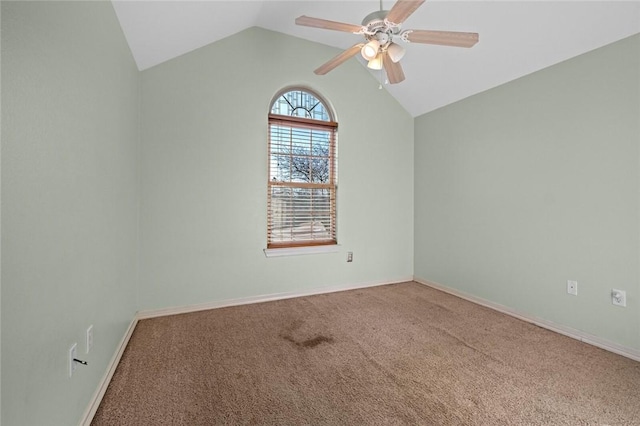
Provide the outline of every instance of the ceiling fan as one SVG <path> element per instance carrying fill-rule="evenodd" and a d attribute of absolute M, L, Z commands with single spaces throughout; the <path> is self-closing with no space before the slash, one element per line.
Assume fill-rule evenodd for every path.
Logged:
<path fill-rule="evenodd" d="M 316 75 L 324 75 L 360 52 L 364 59 L 368 61 L 368 67 L 375 70 L 380 70 L 384 67 L 390 84 L 401 83 L 406 78 L 399 62 L 404 55 L 405 49 L 395 41 L 399 39 L 406 42 L 462 47 L 471 47 L 479 41 L 478 33 L 422 30 L 401 30 L 401 24 L 426 0 L 398 0 L 389 11 L 382 10 L 382 0 L 380 0 L 380 10 L 371 13 L 364 18 L 361 25 L 350 24 L 310 17 L 304 15 L 299 17 L 294 21 L 298 25 L 347 32 L 364 35 L 365 41 L 354 45 L 314 70 Z"/>

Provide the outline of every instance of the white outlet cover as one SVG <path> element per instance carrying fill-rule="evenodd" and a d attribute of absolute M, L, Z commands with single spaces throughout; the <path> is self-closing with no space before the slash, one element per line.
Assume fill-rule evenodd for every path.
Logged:
<path fill-rule="evenodd" d="M 569 294 L 576 295 L 577 297 L 578 291 L 578 282 L 573 280 L 568 280 L 567 283 L 567 293 Z"/>
<path fill-rule="evenodd" d="M 613 305 L 622 307 L 626 307 L 626 292 L 622 290 L 614 289 L 612 289 L 611 296 Z"/>

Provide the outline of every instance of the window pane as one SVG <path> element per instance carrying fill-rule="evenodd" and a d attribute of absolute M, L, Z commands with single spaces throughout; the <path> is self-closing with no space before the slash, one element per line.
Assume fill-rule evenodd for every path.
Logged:
<path fill-rule="evenodd" d="M 310 177 L 309 181 L 315 183 L 330 183 L 330 172 L 329 163 L 328 159 L 324 158 L 313 158 L 311 161 L 311 166 Z"/>
<path fill-rule="evenodd" d="M 330 139 L 331 133 L 327 131 L 316 130 L 312 130 L 312 134 L 314 149 L 314 154 L 317 155 L 321 154 L 328 156 L 329 154 Z"/>
<path fill-rule="evenodd" d="M 288 181 L 290 177 L 289 168 L 287 164 L 288 157 L 279 155 L 271 155 L 270 160 L 270 181 L 277 181 L 281 182 Z"/>
<path fill-rule="evenodd" d="M 272 113 L 282 115 L 308 118 L 321 121 L 330 121 L 329 115 L 324 105 L 314 96 L 311 93 L 299 90 L 295 90 L 286 93 L 279 97 L 274 103 L 271 110 Z"/>
<path fill-rule="evenodd" d="M 313 189 L 278 187 L 271 187 L 271 202 L 270 215 L 272 227 L 271 234 L 273 242 L 314 240 L 326 240 L 331 239 L 331 191 L 326 189 Z"/>
<path fill-rule="evenodd" d="M 320 103 L 318 103 L 312 111 L 312 118 L 317 120 L 326 121 L 330 121 L 329 118 L 328 114 L 325 109 L 324 106 Z"/>
<path fill-rule="evenodd" d="M 310 182 L 310 168 L 309 157 L 305 156 L 290 156 L 291 168 L 291 181 L 296 182 Z"/>
<path fill-rule="evenodd" d="M 270 125 L 270 135 L 271 139 L 270 143 L 271 147 L 271 152 L 274 153 L 282 152 L 285 153 L 290 149 L 291 129 L 287 127 L 275 125 Z"/>
<path fill-rule="evenodd" d="M 312 131 L 308 129 L 303 129 L 298 128 L 292 129 L 291 138 L 291 148 L 292 154 L 297 155 L 311 155 L 312 139 Z"/>
<path fill-rule="evenodd" d="M 270 179 L 280 181 L 307 182 L 324 183 L 329 182 L 330 164 L 330 132 L 323 130 L 271 125 L 271 148 Z"/>

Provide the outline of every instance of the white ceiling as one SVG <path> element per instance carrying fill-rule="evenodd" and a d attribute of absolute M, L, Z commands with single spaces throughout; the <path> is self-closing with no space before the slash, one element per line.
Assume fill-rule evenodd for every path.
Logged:
<path fill-rule="evenodd" d="M 472 49 L 415 44 L 406 44 L 407 53 L 401 62 L 407 78 L 403 83 L 384 86 L 411 115 L 417 116 L 570 58 L 640 32 L 640 0 L 623 1 L 481 1 L 429 0 L 404 22 L 403 29 L 424 29 L 475 32 L 480 33 L 480 41 Z M 340 1 L 336 0 L 221 0 L 195 1 L 113 0 L 115 10 L 139 69 L 143 70 L 251 27 L 256 26 L 343 49 L 361 41 L 362 36 L 347 33 L 296 26 L 293 20 L 301 15 L 357 24 L 369 13 L 379 9 L 379 0 Z M 310 64 L 310 72 L 331 58 L 318 58 L 317 64 Z M 383 0 L 384 9 L 390 9 L 394 0 Z"/>

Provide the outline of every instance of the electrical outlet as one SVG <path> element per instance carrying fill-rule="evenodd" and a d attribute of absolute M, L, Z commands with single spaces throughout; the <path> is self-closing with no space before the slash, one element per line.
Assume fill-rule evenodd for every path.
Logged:
<path fill-rule="evenodd" d="M 91 325 L 87 328 L 86 333 L 86 354 L 89 354 L 93 346 L 93 325 Z"/>
<path fill-rule="evenodd" d="M 353 262 L 353 252 L 348 252 L 347 255 L 347 262 Z"/>
<path fill-rule="evenodd" d="M 626 307 L 626 292 L 622 290 L 612 289 L 611 296 L 612 300 L 612 304 L 618 306 L 622 307 Z"/>
<path fill-rule="evenodd" d="M 68 354 L 68 365 L 69 377 L 72 377 L 74 372 L 75 372 L 77 366 L 75 361 L 73 360 L 77 358 L 77 343 L 74 343 L 70 348 Z"/>
<path fill-rule="evenodd" d="M 577 296 L 578 292 L 578 283 L 577 281 L 569 280 L 567 282 L 567 293 L 570 294 Z"/>

